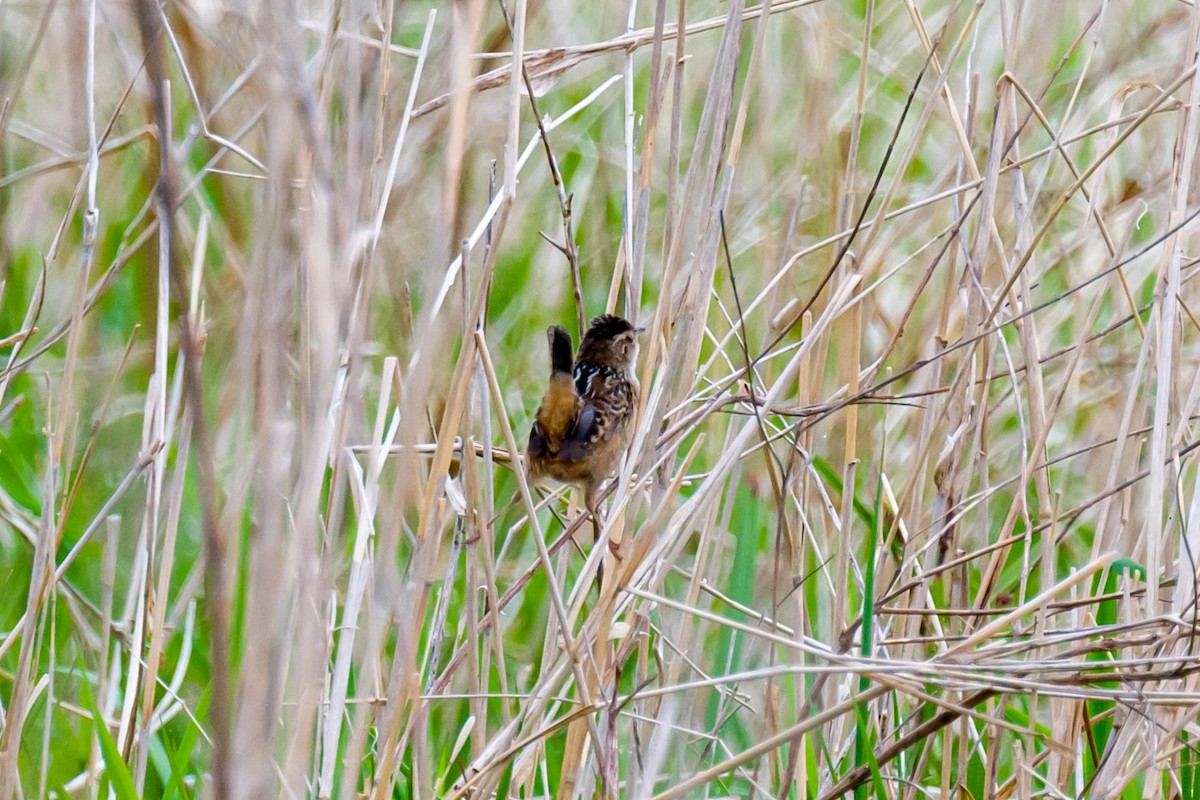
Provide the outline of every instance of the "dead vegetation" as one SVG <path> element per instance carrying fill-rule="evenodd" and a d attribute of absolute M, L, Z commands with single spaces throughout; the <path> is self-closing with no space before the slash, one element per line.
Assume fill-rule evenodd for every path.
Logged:
<path fill-rule="evenodd" d="M 1190 0 L 852 2 L 458 3 L 110 3 L 0 4 L 0 580 L 0 797 L 551 797 L 1200 798 L 1197 713 L 1197 438 L 1200 241 L 1200 7 Z M 574 496 L 533 492 L 513 466 L 549 371 L 543 330 L 610 310 L 643 323 L 640 410 L 632 449 L 608 496 L 604 533 L 623 556 L 595 547 Z"/>

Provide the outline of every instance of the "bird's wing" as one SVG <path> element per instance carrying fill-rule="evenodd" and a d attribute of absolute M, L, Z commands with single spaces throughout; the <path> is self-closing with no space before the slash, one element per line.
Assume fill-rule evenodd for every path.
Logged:
<path fill-rule="evenodd" d="M 574 425 L 560 446 L 559 455 L 563 459 L 574 460 L 586 457 L 598 444 L 611 438 L 618 422 L 628 416 L 632 409 L 633 398 L 631 388 L 627 380 L 618 371 L 592 364 L 579 364 L 575 370 L 576 389 L 579 394 L 581 406 Z"/>

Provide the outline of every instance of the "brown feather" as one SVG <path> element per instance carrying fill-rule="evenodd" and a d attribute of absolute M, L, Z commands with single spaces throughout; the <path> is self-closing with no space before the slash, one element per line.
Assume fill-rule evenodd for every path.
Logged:
<path fill-rule="evenodd" d="M 594 319 L 583 337 L 572 368 L 570 361 L 571 337 L 562 327 L 552 325 L 547 331 L 551 354 L 551 378 L 531 432 L 527 454 L 531 476 L 535 480 L 545 477 L 593 488 L 607 479 L 615 469 L 628 443 L 638 390 L 637 380 L 632 375 L 638 329 L 622 318 L 611 315 L 603 315 Z"/>
<path fill-rule="evenodd" d="M 568 434 L 578 414 L 580 403 L 575 391 L 574 381 L 569 373 L 557 373 L 551 377 L 550 383 L 541 405 L 537 412 L 537 420 L 550 444 L 550 452 L 557 452 L 560 444 Z"/>
<path fill-rule="evenodd" d="M 531 430 L 526 456 L 531 483 L 547 478 L 583 487 L 587 507 L 593 518 L 595 535 L 600 536 L 598 490 L 616 469 L 631 437 L 639 387 L 633 373 L 638 329 L 620 317 L 604 315 L 593 320 L 582 340 L 572 368 L 569 361 L 571 342 L 569 334 L 560 327 L 552 326 L 548 331 L 552 360 L 551 380 Z"/>

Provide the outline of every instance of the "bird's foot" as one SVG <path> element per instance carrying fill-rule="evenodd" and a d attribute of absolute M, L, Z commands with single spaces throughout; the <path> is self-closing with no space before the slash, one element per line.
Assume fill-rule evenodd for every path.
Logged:
<path fill-rule="evenodd" d="M 620 544 L 612 539 L 609 539 L 608 544 L 608 548 L 614 559 L 618 561 L 622 561 L 623 557 L 620 551 Z"/>

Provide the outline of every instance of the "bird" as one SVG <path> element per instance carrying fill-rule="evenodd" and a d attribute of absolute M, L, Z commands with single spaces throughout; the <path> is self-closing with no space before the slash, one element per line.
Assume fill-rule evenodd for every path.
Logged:
<path fill-rule="evenodd" d="M 600 538 L 599 493 L 605 481 L 611 478 L 630 442 L 640 386 L 633 372 L 638 352 L 637 335 L 643 330 L 618 315 L 606 314 L 594 318 L 582 337 L 578 351 L 572 359 L 573 340 L 567 330 L 554 324 L 547 329 L 551 360 L 550 382 L 532 424 L 526 454 L 528 476 L 532 485 L 548 478 L 584 489 L 584 504 L 592 517 L 596 540 Z M 621 558 L 616 546 L 610 541 L 609 547 L 615 558 Z"/>

